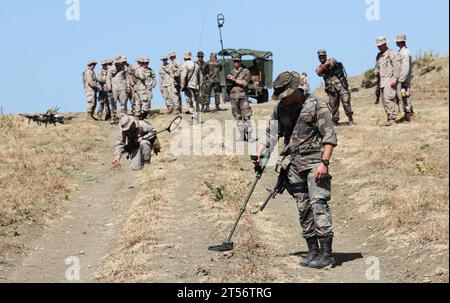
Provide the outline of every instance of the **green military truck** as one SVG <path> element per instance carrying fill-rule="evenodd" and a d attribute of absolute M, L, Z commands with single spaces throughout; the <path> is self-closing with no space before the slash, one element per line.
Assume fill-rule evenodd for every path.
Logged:
<path fill-rule="evenodd" d="M 239 54 L 243 57 L 242 62 L 243 66 L 249 70 L 251 74 L 251 81 L 248 88 L 248 96 L 256 99 L 258 103 L 263 103 L 269 101 L 269 94 L 268 89 L 272 89 L 273 73 L 273 56 L 272 52 L 264 51 L 259 51 L 247 49 L 223 49 L 219 54 L 223 67 L 220 77 L 223 91 L 226 91 L 226 76 L 230 73 L 233 68 L 232 56 L 235 54 Z M 228 100 L 228 96 L 226 96 L 226 100 Z"/>

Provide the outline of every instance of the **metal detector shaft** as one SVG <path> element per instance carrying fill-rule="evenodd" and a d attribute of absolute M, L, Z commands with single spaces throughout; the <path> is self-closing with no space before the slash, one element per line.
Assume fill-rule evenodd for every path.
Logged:
<path fill-rule="evenodd" d="M 247 208 L 248 203 L 255 189 L 257 184 L 261 177 L 262 176 L 258 174 L 256 177 L 255 181 L 253 183 L 245 201 L 243 204 L 240 209 L 240 212 L 228 237 L 225 243 L 231 243 L 231 239 L 243 214 Z"/>

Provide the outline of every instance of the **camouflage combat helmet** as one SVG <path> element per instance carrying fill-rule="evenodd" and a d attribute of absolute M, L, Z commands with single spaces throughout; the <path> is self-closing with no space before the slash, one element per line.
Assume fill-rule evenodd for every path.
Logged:
<path fill-rule="evenodd" d="M 279 75 L 273 83 L 274 92 L 272 98 L 274 100 L 280 100 L 289 96 L 293 94 L 296 90 L 300 88 L 304 90 L 304 88 L 300 86 L 301 81 L 301 77 L 299 73 L 294 71 L 290 72 L 284 72 Z"/>

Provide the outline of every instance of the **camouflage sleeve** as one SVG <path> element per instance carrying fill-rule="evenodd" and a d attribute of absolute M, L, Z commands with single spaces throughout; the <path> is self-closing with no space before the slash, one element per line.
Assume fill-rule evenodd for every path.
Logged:
<path fill-rule="evenodd" d="M 115 150 L 115 154 L 114 154 L 116 158 L 120 158 L 121 156 L 125 151 L 125 137 L 121 131 L 120 132 L 117 137 L 117 142 Z"/>
<path fill-rule="evenodd" d="M 150 70 L 142 68 L 136 70 L 134 76 L 144 81 L 147 80 L 148 77 L 150 77 Z"/>
<path fill-rule="evenodd" d="M 240 80 L 244 82 L 244 88 L 247 88 L 251 80 L 251 74 L 249 70 L 248 69 L 244 69 L 241 76 L 238 78 L 242 78 Z"/>
<path fill-rule="evenodd" d="M 188 69 L 187 71 L 187 66 L 185 65 L 183 65 L 181 69 L 181 83 L 180 85 L 183 89 L 186 85 L 186 80 Z"/>
<path fill-rule="evenodd" d="M 96 79 L 95 74 L 93 71 L 89 70 L 87 73 L 87 82 L 90 87 L 94 89 L 97 89 L 97 83 Z"/>
<path fill-rule="evenodd" d="M 332 69 L 335 65 L 336 67 L 337 61 L 335 58 L 330 58 L 329 60 L 330 64 L 331 65 L 329 65 Z"/>
<path fill-rule="evenodd" d="M 337 138 L 336 129 L 332 121 L 332 115 L 330 110 L 328 106 L 325 102 L 322 101 L 318 102 L 317 117 L 317 124 L 319 132 L 322 138 L 322 144 L 329 144 L 337 147 Z"/>
<path fill-rule="evenodd" d="M 146 122 L 142 122 L 141 127 L 143 136 L 141 137 L 146 140 L 152 139 L 156 134 L 156 131 L 150 123 Z"/>
<path fill-rule="evenodd" d="M 282 132 L 279 128 L 277 112 L 277 106 L 276 106 L 273 111 L 271 117 L 269 121 L 269 125 L 266 130 L 265 136 L 260 139 L 259 138 L 259 143 L 267 148 L 269 152 L 272 152 L 278 143 L 278 141 Z"/>
<path fill-rule="evenodd" d="M 393 65 L 393 76 L 395 79 L 399 79 L 400 75 L 401 67 L 400 61 L 400 57 L 395 51 L 391 51 L 389 55 Z"/>
<path fill-rule="evenodd" d="M 99 72 L 98 71 L 97 77 L 97 81 L 102 84 L 105 84 L 106 82 L 106 74 L 103 70 Z"/>
<path fill-rule="evenodd" d="M 110 68 L 109 70 L 108 68 L 106 79 L 106 86 L 109 91 L 112 90 L 112 68 Z"/>
<path fill-rule="evenodd" d="M 154 74 L 153 70 L 149 69 L 149 75 L 150 83 L 149 88 L 152 89 L 156 87 L 157 83 L 157 81 L 155 73 Z"/>
<path fill-rule="evenodd" d="M 409 53 L 405 51 L 401 51 L 399 55 L 400 63 L 400 69 L 399 82 L 404 83 L 402 82 L 406 82 L 408 78 L 410 69 L 411 68 L 410 64 L 410 60 Z"/>

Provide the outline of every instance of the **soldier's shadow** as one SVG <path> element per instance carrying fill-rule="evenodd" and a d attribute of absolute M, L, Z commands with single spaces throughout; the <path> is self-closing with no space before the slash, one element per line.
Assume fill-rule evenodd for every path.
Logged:
<path fill-rule="evenodd" d="M 333 253 L 334 257 L 335 257 L 336 267 L 341 266 L 345 263 L 353 261 L 358 259 L 362 259 L 363 257 L 362 253 Z M 289 256 L 297 256 L 301 257 L 306 256 L 307 252 L 305 251 L 300 251 L 298 252 L 290 253 Z"/>

